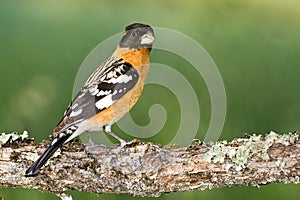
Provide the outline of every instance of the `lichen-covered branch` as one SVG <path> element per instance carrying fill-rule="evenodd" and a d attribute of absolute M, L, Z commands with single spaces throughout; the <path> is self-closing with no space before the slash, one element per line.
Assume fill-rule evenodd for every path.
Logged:
<path fill-rule="evenodd" d="M 24 173 L 35 158 L 37 154 L 42 152 L 48 142 L 44 142 L 34 147 L 31 140 L 22 138 L 3 144 L 0 150 L 0 187 L 15 187 L 32 188 L 50 192 L 59 193 L 69 190 L 87 191 L 97 193 L 121 193 L 142 196 L 158 196 L 162 193 L 180 191 L 209 189 L 219 187 L 239 185 L 251 185 L 256 186 L 279 182 L 292 183 L 299 183 L 300 171 L 300 142 L 298 133 L 292 133 L 281 135 L 272 132 L 265 137 L 252 135 L 242 139 L 235 139 L 230 142 L 223 141 L 208 145 L 195 141 L 190 147 L 165 146 L 137 141 L 125 147 L 96 145 L 91 147 L 85 148 L 83 144 L 76 142 L 66 144 L 60 154 L 53 158 L 37 177 L 25 177 Z"/>

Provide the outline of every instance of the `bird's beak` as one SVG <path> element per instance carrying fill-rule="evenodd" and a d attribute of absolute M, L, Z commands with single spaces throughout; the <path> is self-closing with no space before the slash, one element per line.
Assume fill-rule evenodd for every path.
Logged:
<path fill-rule="evenodd" d="M 146 33 L 146 34 L 142 36 L 141 40 L 141 44 L 152 44 L 154 42 L 155 38 L 152 33 Z"/>

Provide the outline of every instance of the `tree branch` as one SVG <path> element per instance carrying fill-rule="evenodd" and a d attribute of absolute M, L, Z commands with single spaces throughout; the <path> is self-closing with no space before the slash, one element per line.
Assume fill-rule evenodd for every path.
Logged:
<path fill-rule="evenodd" d="M 141 196 L 158 196 L 162 193 L 177 191 L 201 190 L 227 186 L 242 185 L 251 185 L 256 186 L 279 182 L 290 183 L 299 183 L 300 171 L 300 142 L 298 133 L 291 133 L 280 136 L 272 132 L 265 137 L 253 135 L 242 139 L 235 139 L 230 142 L 223 141 L 208 145 L 195 140 L 191 146 L 184 148 L 176 146 L 163 146 L 147 142 L 134 141 L 126 147 L 96 145 L 86 148 L 80 142 L 72 142 L 65 145 L 60 155 L 56 155 L 37 177 L 24 177 L 24 173 L 37 155 L 36 152 L 41 153 L 49 142 L 43 142 L 33 147 L 31 139 L 19 139 L 7 141 L 0 149 L 0 187 L 15 187 L 32 188 L 57 194 L 67 190 L 87 191 L 97 193 L 120 193 Z"/>

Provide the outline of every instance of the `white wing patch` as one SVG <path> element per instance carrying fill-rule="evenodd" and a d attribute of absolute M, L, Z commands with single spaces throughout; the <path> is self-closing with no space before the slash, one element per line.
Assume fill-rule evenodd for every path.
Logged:
<path fill-rule="evenodd" d="M 91 95 L 96 96 L 94 95 L 98 94 L 99 91 L 98 86 L 99 85 L 94 85 L 93 87 L 89 88 L 89 91 Z"/>
<path fill-rule="evenodd" d="M 73 109 L 77 108 L 78 107 L 78 103 L 77 103 L 73 105 L 72 108 Z"/>
<path fill-rule="evenodd" d="M 81 114 L 83 110 L 82 109 L 78 109 L 80 110 L 73 111 L 70 113 L 70 117 L 74 117 L 80 115 Z"/>
<path fill-rule="evenodd" d="M 100 90 L 96 96 L 103 96 L 111 94 L 111 91 L 109 90 L 105 90 L 107 91 Z"/>
<path fill-rule="evenodd" d="M 125 75 L 121 75 L 116 78 L 112 78 L 105 82 L 110 83 L 114 83 L 112 84 L 121 83 L 126 83 L 131 80 L 133 79 L 131 75 L 129 75 L 123 74 Z"/>
<path fill-rule="evenodd" d="M 85 94 L 84 92 L 82 93 L 77 97 L 80 98 L 81 98 L 86 95 Z"/>
<path fill-rule="evenodd" d="M 116 100 L 112 100 L 112 95 L 110 95 L 112 94 L 108 95 L 101 99 L 96 102 L 95 106 L 100 110 L 104 109 L 112 105 L 115 101 Z"/>

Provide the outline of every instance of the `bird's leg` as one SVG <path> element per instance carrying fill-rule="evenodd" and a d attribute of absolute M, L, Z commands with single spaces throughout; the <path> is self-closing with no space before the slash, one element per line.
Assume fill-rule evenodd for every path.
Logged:
<path fill-rule="evenodd" d="M 89 149 L 92 149 L 95 145 L 93 141 L 91 136 L 90 131 L 87 131 L 85 132 L 88 139 L 89 145 L 85 145 L 85 151 L 88 152 L 89 152 Z"/>
<path fill-rule="evenodd" d="M 113 132 L 111 130 L 111 125 L 105 125 L 104 127 L 104 131 L 116 139 L 120 142 L 120 147 L 123 147 L 127 145 L 128 143 L 123 139 L 117 135 Z"/>
<path fill-rule="evenodd" d="M 86 131 L 86 135 L 88 139 L 88 141 L 90 146 L 94 146 L 94 143 L 91 136 L 90 131 Z"/>

